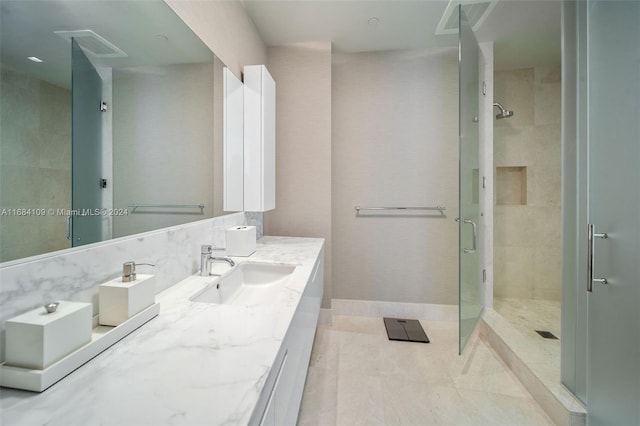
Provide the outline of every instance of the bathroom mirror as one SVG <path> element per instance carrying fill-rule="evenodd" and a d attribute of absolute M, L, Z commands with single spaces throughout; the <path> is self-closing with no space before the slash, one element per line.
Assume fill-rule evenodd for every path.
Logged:
<path fill-rule="evenodd" d="M 7 261 L 222 215 L 222 63 L 162 0 L 101 0 L 87 1 L 65 0 L 3 0 L 0 4 L 1 81 L 0 102 L 0 262 Z"/>

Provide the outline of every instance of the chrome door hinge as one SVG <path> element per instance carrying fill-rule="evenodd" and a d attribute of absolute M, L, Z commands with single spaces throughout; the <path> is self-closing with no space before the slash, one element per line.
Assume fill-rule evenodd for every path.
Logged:
<path fill-rule="evenodd" d="M 483 269 L 482 274 L 482 279 L 483 283 L 486 283 L 487 274 L 486 273 L 486 269 Z"/>
<path fill-rule="evenodd" d="M 482 83 L 482 94 L 486 96 L 486 83 L 484 80 Z"/>

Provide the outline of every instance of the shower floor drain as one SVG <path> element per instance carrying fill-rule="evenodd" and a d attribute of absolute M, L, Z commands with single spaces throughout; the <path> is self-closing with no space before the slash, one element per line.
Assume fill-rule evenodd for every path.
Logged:
<path fill-rule="evenodd" d="M 548 331 L 536 330 L 535 330 L 540 336 L 546 339 L 550 339 L 559 340 L 554 334 Z"/>

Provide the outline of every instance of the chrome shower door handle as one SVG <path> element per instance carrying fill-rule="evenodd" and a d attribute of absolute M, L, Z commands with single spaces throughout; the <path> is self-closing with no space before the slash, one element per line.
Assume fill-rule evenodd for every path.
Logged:
<path fill-rule="evenodd" d="M 471 220 L 470 219 L 466 219 L 456 218 L 456 222 L 460 222 L 462 220 L 463 223 L 470 224 L 472 225 L 472 248 L 470 249 L 465 248 L 464 251 L 466 253 L 472 253 L 476 252 L 477 248 L 477 227 L 475 223 Z"/>
<path fill-rule="evenodd" d="M 608 235 L 605 233 L 594 233 L 594 224 L 588 224 L 588 236 L 587 259 L 587 291 L 592 293 L 592 286 L 593 282 L 598 282 L 604 284 L 608 284 L 608 280 L 605 278 L 593 278 L 593 269 L 594 247 L 595 242 L 594 238 L 598 238 L 607 239 Z"/>
<path fill-rule="evenodd" d="M 470 249 L 464 249 L 465 254 L 466 253 L 472 253 L 476 252 L 477 248 L 477 227 L 475 223 L 471 220 L 467 219 L 463 219 L 463 222 L 472 225 L 472 248 Z"/>

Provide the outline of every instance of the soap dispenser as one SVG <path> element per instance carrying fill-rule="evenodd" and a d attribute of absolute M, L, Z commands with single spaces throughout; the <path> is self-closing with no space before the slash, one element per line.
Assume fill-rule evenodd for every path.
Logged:
<path fill-rule="evenodd" d="M 155 283 L 153 275 L 141 274 L 136 274 L 136 265 L 143 265 L 156 266 L 148 263 L 137 263 L 133 261 L 128 261 L 123 263 L 122 268 L 122 276 L 99 286 L 99 321 L 100 325 L 116 326 L 126 321 L 155 303 Z"/>
<path fill-rule="evenodd" d="M 130 282 L 136 280 L 136 265 L 140 265 L 155 266 L 155 264 L 145 263 L 136 263 L 133 261 L 128 261 L 123 263 L 122 282 Z"/>

